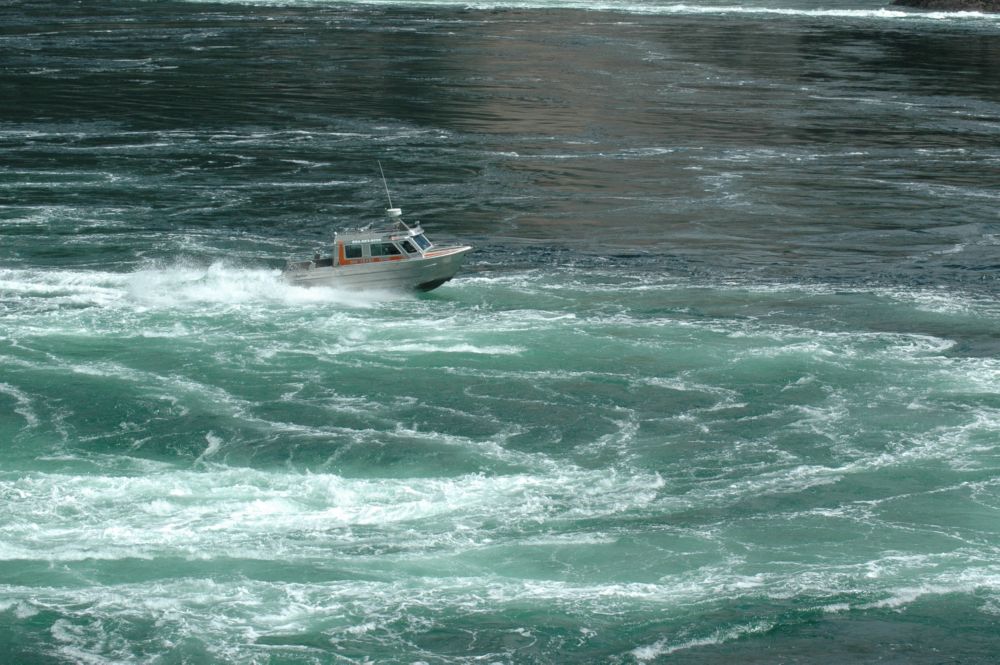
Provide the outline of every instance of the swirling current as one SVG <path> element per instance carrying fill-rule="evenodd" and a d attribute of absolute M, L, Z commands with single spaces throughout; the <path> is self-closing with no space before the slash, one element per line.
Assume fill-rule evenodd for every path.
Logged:
<path fill-rule="evenodd" d="M 0 2 L 0 661 L 15 663 L 993 663 L 1000 648 L 1000 258 L 1000 20 L 988 14 L 903 11 L 872 0 L 409 2 L 52 2 Z M 295 287 L 280 277 L 284 260 L 322 248 L 336 229 L 378 220 L 386 203 L 376 161 L 381 160 L 394 201 L 434 239 L 476 247 L 457 279 L 426 295 Z"/>

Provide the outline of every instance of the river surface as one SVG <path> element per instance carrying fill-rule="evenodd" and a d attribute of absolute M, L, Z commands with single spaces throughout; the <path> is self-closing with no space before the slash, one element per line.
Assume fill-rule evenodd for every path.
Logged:
<path fill-rule="evenodd" d="M 216 663 L 996 663 L 1000 636 L 1000 17 L 899 11 L 873 0 L 408 2 L 105 2 L 0 2 L 0 662 L 25 664 Z M 394 201 L 436 241 L 472 243 L 476 250 L 457 279 L 426 295 L 293 288 L 279 277 L 284 260 L 322 248 L 335 229 L 379 220 L 386 203 L 376 161 L 381 160 Z"/>

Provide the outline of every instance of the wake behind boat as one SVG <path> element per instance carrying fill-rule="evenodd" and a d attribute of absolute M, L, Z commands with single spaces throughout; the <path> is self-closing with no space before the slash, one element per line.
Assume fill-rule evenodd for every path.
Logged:
<path fill-rule="evenodd" d="M 412 227 L 403 222 L 400 208 L 390 208 L 386 210 L 388 221 L 382 228 L 363 228 L 334 234 L 331 256 L 317 254 L 309 261 L 289 262 L 282 275 L 296 285 L 360 289 L 380 289 L 429 291 L 452 279 L 461 266 L 471 246 L 438 246 L 428 240 L 420 224 Z"/>
<path fill-rule="evenodd" d="M 385 176 L 379 162 L 379 169 L 390 207 L 386 210 L 387 222 L 380 228 L 366 227 L 334 234 L 331 255 L 326 257 L 317 254 L 309 261 L 288 262 L 283 274 L 287 280 L 297 285 L 360 289 L 412 290 L 429 291 L 452 279 L 461 266 L 471 246 L 458 245 L 438 247 L 428 239 L 419 223 L 412 227 L 403 222 L 401 209 L 393 206 Z"/>

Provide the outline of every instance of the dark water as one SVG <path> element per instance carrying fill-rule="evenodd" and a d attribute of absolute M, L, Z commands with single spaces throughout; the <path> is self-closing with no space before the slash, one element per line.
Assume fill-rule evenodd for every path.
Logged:
<path fill-rule="evenodd" d="M 0 5 L 0 656 L 2 663 L 630 663 L 992 663 L 1000 649 L 1000 281 L 1000 20 L 985 15 L 901 12 L 864 1 L 652 2 L 394 3 L 5 2 Z M 395 200 L 435 238 L 473 243 L 477 251 L 459 278 L 429 295 L 357 294 L 287 286 L 278 273 L 287 256 L 312 253 L 338 227 L 376 220 L 385 204 L 375 159 L 383 162 Z"/>

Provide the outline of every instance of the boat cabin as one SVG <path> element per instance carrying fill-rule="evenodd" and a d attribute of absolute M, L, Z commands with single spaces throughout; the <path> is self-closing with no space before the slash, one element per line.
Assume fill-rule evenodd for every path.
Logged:
<path fill-rule="evenodd" d="M 432 246 L 418 225 L 414 228 L 395 228 L 366 231 L 354 231 L 334 234 L 334 265 L 348 265 L 373 262 L 399 260 L 419 257 Z"/>
<path fill-rule="evenodd" d="M 420 225 L 411 227 L 401 220 L 401 209 L 391 207 L 387 212 L 390 225 L 380 228 L 367 227 L 334 234 L 332 255 L 325 257 L 316 254 L 311 261 L 290 262 L 287 269 L 296 271 L 383 262 L 422 258 L 433 245 L 426 237 Z"/>

